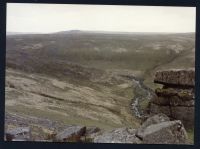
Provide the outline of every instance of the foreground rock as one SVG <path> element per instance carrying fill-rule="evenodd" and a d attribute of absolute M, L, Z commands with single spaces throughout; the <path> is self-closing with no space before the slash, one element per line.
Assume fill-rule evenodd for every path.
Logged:
<path fill-rule="evenodd" d="M 189 69 L 187 70 L 172 70 L 158 71 L 155 76 L 154 82 L 159 83 L 164 85 L 163 88 L 157 88 L 155 91 L 157 97 L 153 98 L 150 102 L 149 108 L 150 114 L 164 113 L 165 114 L 173 120 L 181 120 L 182 122 L 186 128 L 193 128 L 194 126 L 194 108 L 195 100 L 194 93 L 195 77 L 195 73 L 194 69 Z"/>
<path fill-rule="evenodd" d="M 138 129 L 130 128 L 119 128 L 109 131 L 105 131 L 97 127 L 93 127 L 77 126 L 68 126 L 63 129 L 54 137 L 53 137 L 58 130 L 53 132 L 53 136 L 49 137 L 49 139 L 44 138 L 38 139 L 31 138 L 32 134 L 37 133 L 33 130 L 32 132 L 28 127 L 20 127 L 7 131 L 5 136 L 5 140 L 10 141 L 29 141 L 52 142 L 80 142 L 103 143 L 119 143 L 126 144 L 124 143 L 135 144 L 187 144 L 187 135 L 184 127 L 179 120 L 174 121 L 170 121 L 166 115 L 162 114 L 158 114 L 148 118 Z M 52 134 L 52 132 L 47 131 L 48 134 Z"/>
<path fill-rule="evenodd" d="M 135 136 L 136 130 L 137 129 L 127 128 L 120 128 L 109 132 L 106 132 L 96 137 L 95 137 L 93 142 L 96 143 L 130 143 L 139 144 L 143 142 L 138 138 Z"/>
<path fill-rule="evenodd" d="M 158 114 L 149 118 L 142 124 L 140 128 L 136 129 L 130 128 L 120 128 L 107 132 L 105 132 L 95 137 L 93 141 L 95 143 L 120 143 L 139 144 L 187 144 L 187 141 L 188 137 L 185 129 L 181 121 L 177 120 L 173 121 L 168 120 L 170 118 L 163 114 Z"/>
<path fill-rule="evenodd" d="M 163 122 L 170 121 L 169 117 L 168 117 L 164 114 L 160 113 L 162 114 L 158 114 L 148 118 L 137 130 L 136 133 L 136 137 L 137 135 L 140 139 L 141 137 L 140 133 L 141 134 L 143 134 L 146 128 L 151 125 L 158 124 Z"/>
<path fill-rule="evenodd" d="M 79 142 L 81 137 L 82 136 L 84 135 L 86 131 L 86 127 L 84 126 L 70 126 L 68 127 L 64 130 L 58 134 L 56 135 L 55 140 L 55 141 L 62 142 Z"/>
<path fill-rule="evenodd" d="M 103 129 L 102 131 L 100 128 L 92 126 L 90 126 L 86 128 L 86 132 L 85 132 L 84 136 L 81 137 L 81 142 L 89 142 L 87 143 L 92 142 L 93 142 L 94 138 L 102 133 Z"/>
<path fill-rule="evenodd" d="M 6 135 L 6 140 L 9 141 L 30 141 L 31 139 L 31 131 L 29 127 L 17 127 L 19 128 L 12 129 L 7 131 L 5 135 Z"/>
<path fill-rule="evenodd" d="M 86 133 L 84 134 L 89 135 L 90 135 L 98 132 L 102 130 L 100 128 L 91 126 L 92 127 L 87 127 L 86 129 Z"/>
<path fill-rule="evenodd" d="M 142 139 L 143 143 L 146 144 L 186 144 L 187 142 L 187 135 L 185 130 L 181 122 L 182 121 L 177 120 L 175 121 L 168 121 L 156 124 L 151 125 L 147 127 L 143 130 L 143 132 L 138 133 L 137 136 Z"/>

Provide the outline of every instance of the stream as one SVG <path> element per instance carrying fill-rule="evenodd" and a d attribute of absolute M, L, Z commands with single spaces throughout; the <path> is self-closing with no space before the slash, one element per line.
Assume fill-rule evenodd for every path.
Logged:
<path fill-rule="evenodd" d="M 138 118 L 142 118 L 144 114 L 145 113 L 141 110 L 140 106 L 140 102 L 144 101 L 145 100 L 150 100 L 152 97 L 154 92 L 151 89 L 144 85 L 143 80 L 139 80 L 138 78 L 134 77 L 132 77 L 132 79 L 134 87 L 134 98 L 132 99 L 131 108 L 132 110 L 134 115 Z"/>

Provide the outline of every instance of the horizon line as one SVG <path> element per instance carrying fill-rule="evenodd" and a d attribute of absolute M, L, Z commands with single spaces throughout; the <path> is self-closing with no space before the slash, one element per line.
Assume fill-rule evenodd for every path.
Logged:
<path fill-rule="evenodd" d="M 65 30 L 50 32 L 24 32 L 10 31 L 6 31 L 6 35 L 7 33 L 20 34 L 52 34 L 66 32 L 100 32 L 98 33 L 102 32 L 103 34 L 103 32 L 107 33 L 105 32 L 110 33 L 130 33 L 128 34 L 135 33 L 153 33 L 157 34 L 155 33 L 165 34 L 169 34 L 184 33 L 196 33 L 195 31 L 181 32 L 161 32 L 157 31 L 159 32 L 151 31 L 153 32 L 149 31 L 129 31 L 131 32 L 127 31 L 112 31 L 96 30 L 82 30 L 76 29 L 73 29 L 69 30 Z"/>

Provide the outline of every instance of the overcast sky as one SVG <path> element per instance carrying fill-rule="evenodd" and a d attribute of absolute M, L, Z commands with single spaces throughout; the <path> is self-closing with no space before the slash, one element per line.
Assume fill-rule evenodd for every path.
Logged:
<path fill-rule="evenodd" d="M 58 4 L 19 4 L 9 3 L 7 6 L 7 31 L 12 32 L 38 32 L 45 33 L 61 31 L 72 30 L 111 31 L 126 32 L 195 32 L 195 25 L 196 9 L 193 7 L 171 7 L 149 6 L 126 6 L 92 5 L 80 5 Z"/>

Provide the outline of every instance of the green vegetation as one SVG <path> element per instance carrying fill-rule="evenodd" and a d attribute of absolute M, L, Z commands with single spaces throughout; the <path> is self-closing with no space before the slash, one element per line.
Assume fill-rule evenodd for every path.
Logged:
<path fill-rule="evenodd" d="M 187 130 L 188 140 L 190 144 L 194 144 L 194 129 L 189 129 L 191 130 Z"/>
<path fill-rule="evenodd" d="M 104 120 L 102 118 L 102 122 L 92 120 L 85 118 L 84 119 L 80 117 L 73 117 L 75 118 L 69 117 L 64 116 L 66 115 L 59 114 L 59 113 L 47 110 L 37 109 L 25 106 L 19 105 L 14 106 L 16 107 L 10 106 L 8 106 L 6 107 L 6 111 L 19 114 L 23 116 L 28 116 L 26 115 L 37 117 L 48 119 L 55 121 L 58 121 L 64 124 L 69 125 L 73 125 L 78 124 L 88 126 L 96 126 L 101 128 L 107 130 L 120 127 L 120 125 L 115 125 L 117 124 L 112 123 L 112 121 Z"/>
<path fill-rule="evenodd" d="M 147 108 L 149 104 L 149 100 L 144 100 L 140 102 L 140 107 L 142 111 L 146 111 Z"/>
<path fill-rule="evenodd" d="M 132 86 L 124 89 L 117 87 L 114 86 L 112 89 L 112 93 L 113 93 L 120 96 L 125 97 L 130 99 L 133 98 L 134 94 L 133 95 L 133 90 Z"/>

